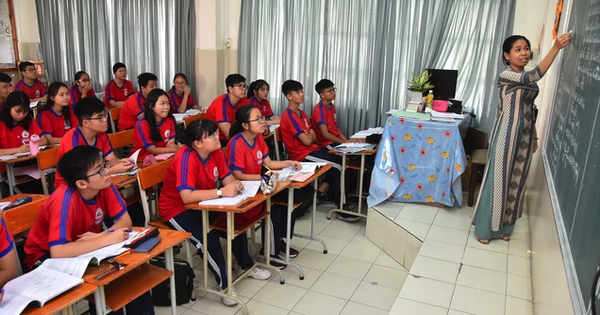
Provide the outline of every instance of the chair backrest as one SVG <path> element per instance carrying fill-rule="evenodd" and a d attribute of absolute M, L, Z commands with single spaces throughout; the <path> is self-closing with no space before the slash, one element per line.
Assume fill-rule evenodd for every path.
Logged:
<path fill-rule="evenodd" d="M 6 223 L 9 232 L 13 235 L 29 230 L 34 224 L 41 206 L 47 198 L 42 199 L 33 201 L 27 204 L 8 210 L 4 211 L 2 215 Z"/>
<path fill-rule="evenodd" d="M 487 140 L 487 133 L 483 131 L 476 128 L 470 127 L 467 131 L 463 144 L 465 151 L 466 155 L 472 155 L 473 150 L 482 149 L 486 149 L 488 145 Z"/>
<path fill-rule="evenodd" d="M 205 113 L 201 113 L 197 114 L 185 117 L 184 120 L 184 126 L 186 126 L 186 127 L 193 121 L 200 119 L 204 119 L 205 117 Z"/>
<path fill-rule="evenodd" d="M 109 114 L 110 118 L 112 132 L 115 133 L 118 131 L 116 127 L 116 121 L 119 119 L 120 115 L 121 108 L 119 107 L 114 107 L 109 110 Z"/>
<path fill-rule="evenodd" d="M 163 182 L 167 170 L 172 160 L 169 159 L 141 169 L 137 173 L 140 200 L 143 210 L 145 219 L 144 226 L 147 226 L 149 221 L 154 219 L 156 217 L 156 213 L 150 214 L 150 207 L 148 202 L 147 193 L 153 194 L 153 191 L 149 189 Z M 154 199 L 157 201 L 158 197 Z M 158 190 L 154 191 L 154 192 L 158 192 Z"/>
<path fill-rule="evenodd" d="M 133 143 L 133 129 L 128 129 L 130 130 L 126 130 L 111 134 L 108 135 L 109 141 L 110 141 L 113 148 L 114 149 L 116 149 L 124 147 L 128 145 L 132 145 Z"/>
<path fill-rule="evenodd" d="M 284 148 L 282 136 L 281 129 L 280 127 L 276 127 L 274 133 L 275 144 L 274 142 L 275 149 L 276 159 L 281 161 L 285 159 L 284 156 L 284 152 L 281 150 Z"/>
<path fill-rule="evenodd" d="M 40 172 L 43 190 L 45 195 L 49 195 L 49 186 L 47 181 L 45 169 L 46 170 L 57 166 L 57 159 L 58 147 L 53 147 L 48 149 L 38 152 L 37 157 L 38 165 Z"/>

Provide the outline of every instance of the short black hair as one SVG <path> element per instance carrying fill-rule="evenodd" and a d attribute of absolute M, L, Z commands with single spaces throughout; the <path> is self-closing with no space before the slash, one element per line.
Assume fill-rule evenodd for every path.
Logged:
<path fill-rule="evenodd" d="M 225 81 L 226 87 L 227 88 L 232 87 L 233 89 L 234 85 L 246 82 L 246 78 L 240 74 L 236 73 L 234 73 L 227 76 Z"/>
<path fill-rule="evenodd" d="M 329 88 L 334 87 L 334 83 L 331 80 L 327 79 L 322 79 L 315 85 L 315 89 L 318 94 L 322 93 L 324 90 Z"/>
<path fill-rule="evenodd" d="M 23 111 L 29 113 L 21 120 L 20 125 L 26 130 L 28 130 L 30 126 L 32 120 L 32 116 L 30 112 L 30 101 L 28 97 L 24 92 L 20 91 L 12 91 L 7 97 L 5 102 L 0 111 L 0 121 L 4 122 L 6 127 L 11 131 L 15 123 L 12 117 L 10 112 L 13 107 L 19 107 Z"/>
<path fill-rule="evenodd" d="M 83 120 L 92 118 L 94 114 L 102 113 L 106 111 L 104 103 L 95 97 L 84 97 L 79 100 L 74 107 L 74 113 L 78 120 L 80 125 L 83 125 Z"/>
<path fill-rule="evenodd" d="M 79 180 L 86 179 L 88 178 L 87 174 L 93 169 L 94 165 L 102 161 L 103 159 L 101 150 L 97 147 L 85 145 L 79 145 L 63 154 L 57 164 L 57 171 L 63 178 L 69 187 L 73 188 L 77 188 L 76 183 Z"/>
<path fill-rule="evenodd" d="M 147 86 L 151 80 L 158 81 L 158 79 L 156 75 L 151 73 L 146 72 L 146 73 L 139 74 L 137 78 L 140 89 Z"/>
<path fill-rule="evenodd" d="M 209 137 L 216 132 L 217 132 L 218 128 L 216 123 L 209 119 L 199 119 L 193 121 L 186 127 L 185 134 L 183 141 L 187 146 L 193 148 L 194 141 L 203 139 Z"/>
<path fill-rule="evenodd" d="M 292 92 L 295 91 L 299 91 L 303 90 L 303 86 L 300 82 L 293 80 L 286 80 L 282 85 L 282 93 L 286 96 Z"/>
<path fill-rule="evenodd" d="M 114 75 L 120 68 L 126 68 L 126 65 L 125 64 L 121 62 L 118 62 L 114 64 L 112 68 L 113 72 Z"/>
<path fill-rule="evenodd" d="M 74 77 L 75 85 L 77 81 L 80 80 L 83 75 L 87 75 L 89 76 L 89 74 L 88 74 L 84 71 L 80 71 L 76 72 L 76 73 Z"/>
<path fill-rule="evenodd" d="M 35 66 L 32 62 L 28 61 L 23 61 L 19 63 L 19 71 L 22 72 L 26 71 L 27 67 L 30 66 Z"/>
<path fill-rule="evenodd" d="M 12 83 L 12 78 L 7 74 L 3 72 L 0 72 L 0 82 L 3 83 Z"/>
<path fill-rule="evenodd" d="M 509 55 L 514 43 L 519 40 L 525 40 L 530 49 L 531 55 L 530 54 L 530 59 L 534 58 L 533 57 L 533 51 L 531 51 L 531 45 L 529 40 L 525 37 L 521 35 L 514 35 L 505 39 L 505 40 L 502 47 L 503 47 L 503 53 L 508 53 Z M 509 60 L 504 57 L 504 54 L 502 54 L 502 59 L 505 65 L 509 66 L 510 64 Z"/>

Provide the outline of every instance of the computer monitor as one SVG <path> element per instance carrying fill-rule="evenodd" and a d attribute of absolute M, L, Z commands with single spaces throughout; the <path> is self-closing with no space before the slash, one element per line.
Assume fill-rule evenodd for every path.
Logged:
<path fill-rule="evenodd" d="M 456 92 L 457 78 L 458 74 L 458 70 L 431 69 L 427 69 L 431 75 L 430 82 L 435 86 L 433 89 L 434 99 L 439 99 L 443 100 L 454 99 Z"/>

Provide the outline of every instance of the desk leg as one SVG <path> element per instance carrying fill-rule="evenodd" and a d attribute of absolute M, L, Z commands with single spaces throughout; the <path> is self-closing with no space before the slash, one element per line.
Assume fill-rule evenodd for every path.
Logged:
<path fill-rule="evenodd" d="M 94 301 L 97 315 L 105 315 L 106 313 L 105 297 L 104 288 L 105 287 L 101 286 L 94 292 Z"/>
<path fill-rule="evenodd" d="M 234 213 L 227 211 L 227 253 L 226 258 L 227 278 L 227 297 L 236 301 L 242 306 L 244 315 L 248 315 L 248 310 L 246 304 L 239 298 L 232 296 L 233 283 L 232 266 L 232 240 L 235 236 Z"/>
<path fill-rule="evenodd" d="M 8 185 L 9 193 L 10 196 L 14 195 L 15 185 L 15 180 L 14 173 L 13 164 L 6 164 L 7 181 Z"/>
<path fill-rule="evenodd" d="M 330 210 L 326 219 L 330 220 L 332 213 L 336 212 L 343 213 L 355 216 L 362 217 L 366 218 L 368 216 L 361 214 L 362 202 L 362 191 L 364 172 L 365 155 L 361 153 L 361 162 L 359 190 L 358 205 L 358 212 L 348 211 L 343 209 L 342 201 L 344 200 L 345 194 L 345 178 L 346 162 L 347 164 L 346 158 L 346 154 L 342 154 L 342 169 L 344 170 L 341 175 L 341 198 L 340 205 L 341 205 L 338 209 L 334 209 Z"/>
<path fill-rule="evenodd" d="M 175 290 L 176 286 L 175 284 L 174 263 L 173 251 L 172 246 L 165 251 L 165 266 L 167 270 L 173 271 L 173 275 L 170 278 L 170 284 L 171 306 L 171 313 L 172 315 L 176 315 L 176 294 Z"/>
<path fill-rule="evenodd" d="M 272 230 L 271 229 L 271 216 L 270 218 L 271 210 L 271 198 L 269 197 L 266 201 L 268 214 L 265 219 L 265 225 L 267 225 L 262 228 L 265 228 L 265 236 L 266 244 L 264 244 L 263 253 L 263 257 L 269 257 L 265 259 L 265 267 L 273 271 L 277 272 L 280 278 L 280 284 L 285 284 L 285 279 L 283 273 L 277 268 L 271 266 L 270 261 L 271 244 L 270 242 Z M 257 264 L 260 265 L 262 264 Z"/>
<path fill-rule="evenodd" d="M 362 198 L 363 184 L 365 168 L 365 154 L 361 154 L 361 162 L 359 178 L 359 182 L 358 201 L 358 214 L 362 214 L 361 209 L 362 211 Z"/>
<path fill-rule="evenodd" d="M 327 247 L 325 242 L 321 239 L 315 236 L 314 230 L 314 226 L 316 221 L 316 208 L 317 194 L 318 184 L 317 180 L 313 180 L 313 203 L 312 210 L 313 208 L 311 219 L 311 234 L 310 236 L 297 233 L 294 233 L 294 236 L 298 236 L 297 237 L 309 239 L 317 241 L 321 243 L 323 247 L 323 253 L 326 254 L 328 253 Z"/>
<path fill-rule="evenodd" d="M 328 214 L 327 219 L 330 220 L 333 212 L 342 211 L 344 211 L 344 206 L 343 208 L 345 196 L 345 174 L 347 161 L 346 160 L 346 154 L 341 154 L 342 160 L 341 175 L 341 180 L 340 199 L 339 208 L 337 209 L 332 209 Z"/>
<path fill-rule="evenodd" d="M 203 288 L 204 286 L 204 291 L 208 291 L 208 260 L 207 235 L 209 231 L 208 218 L 208 211 L 203 210 L 202 213 L 203 235 L 203 269 L 204 283 Z"/>

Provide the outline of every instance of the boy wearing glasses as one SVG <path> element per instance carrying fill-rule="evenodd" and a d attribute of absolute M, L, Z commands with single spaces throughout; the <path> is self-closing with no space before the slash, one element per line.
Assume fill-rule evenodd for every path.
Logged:
<path fill-rule="evenodd" d="M 322 100 L 314 107 L 311 119 L 312 125 L 317 127 L 315 131 L 319 148 L 327 147 L 330 150 L 339 144 L 347 142 L 349 141 L 339 129 L 337 124 L 336 109 L 333 103 L 336 97 L 336 89 L 333 82 L 327 79 L 323 79 L 315 85 L 315 89 Z"/>
<path fill-rule="evenodd" d="M 22 79 L 14 85 L 14 90 L 18 91 L 22 91 L 27 95 L 31 102 L 41 101 L 42 102 L 46 102 L 48 92 L 45 84 L 38 80 L 38 73 L 35 65 L 28 61 L 24 61 L 19 63 L 19 70 L 22 76 Z"/>
<path fill-rule="evenodd" d="M 118 125 L 118 130 L 121 131 L 134 128 L 139 119 L 144 118 L 144 108 L 146 103 L 146 99 L 151 90 L 157 89 L 157 82 L 158 78 L 153 73 L 142 73 L 137 77 L 140 90 L 127 99 L 123 105 L 120 113 Z"/>
<path fill-rule="evenodd" d="M 58 163 L 56 173 L 61 175 L 65 182 L 43 203 L 25 244 L 25 262 L 31 271 L 39 266 L 48 258 L 59 258 L 74 257 L 85 254 L 100 248 L 126 240 L 130 234 L 125 230 L 131 228 L 131 221 L 124 202 L 115 186 L 111 184 L 111 178 L 104 160 L 102 151 L 98 148 L 90 146 L 79 146 L 65 153 Z M 152 299 L 150 293 L 146 293 L 127 305 L 127 313 L 134 314 L 154 314 Z M 102 231 L 102 224 L 106 216 L 115 221 L 108 231 Z M 95 309 L 91 304 L 90 309 L 93 313 Z M 123 313 L 118 310 L 115 314 Z"/>
<path fill-rule="evenodd" d="M 85 97 L 80 100 L 74 108 L 74 113 L 79 122 L 79 126 L 68 131 L 63 137 L 57 155 L 57 160 L 60 161 L 62 156 L 67 152 L 80 145 L 88 145 L 93 146 L 101 150 L 104 158 L 110 163 L 109 174 L 121 173 L 131 170 L 135 163 L 129 159 L 118 159 L 114 153 L 106 132 L 108 128 L 108 116 L 103 103 L 98 99 L 94 97 Z M 64 181 L 60 173 L 56 173 L 55 180 L 55 188 L 59 187 Z"/>
<path fill-rule="evenodd" d="M 115 107 L 121 107 L 130 95 L 134 94 L 135 92 L 132 82 L 126 79 L 128 74 L 126 65 L 120 62 L 118 62 L 113 65 L 112 71 L 113 69 L 114 79 L 107 83 L 104 89 L 105 95 L 104 99 L 104 103 L 107 109 Z"/>
<path fill-rule="evenodd" d="M 219 137 L 222 148 L 226 147 L 229 140 L 229 130 L 235 121 L 235 112 L 240 107 L 249 104 L 246 94 L 247 87 L 245 77 L 239 74 L 235 73 L 227 76 L 225 81 L 228 92 L 218 97 L 212 101 L 206 113 L 205 118 L 213 121 L 218 125 Z"/>

